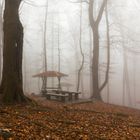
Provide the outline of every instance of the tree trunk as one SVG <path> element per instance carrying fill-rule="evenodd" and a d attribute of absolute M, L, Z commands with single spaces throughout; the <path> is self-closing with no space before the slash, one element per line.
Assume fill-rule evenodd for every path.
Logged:
<path fill-rule="evenodd" d="M 54 13 L 52 13 L 52 27 L 51 31 L 52 37 L 52 44 L 51 51 L 51 55 L 52 61 L 51 59 L 52 63 L 51 61 L 52 65 L 51 66 L 52 71 L 54 71 L 54 52 L 55 44 L 54 40 L 55 36 L 54 38 L 55 34 L 55 30 L 54 19 L 55 21 L 54 17 Z M 51 81 L 52 79 L 52 85 L 50 86 L 54 87 L 54 77 L 52 77 Z"/>
<path fill-rule="evenodd" d="M 90 53 L 89 58 L 90 61 L 89 64 L 90 62 L 89 67 L 90 76 L 89 80 L 90 86 L 89 85 L 90 91 L 90 95 L 92 96 L 93 91 L 92 84 L 93 86 L 92 81 L 92 53 L 93 47 L 93 43 L 92 39 L 93 41 L 92 32 L 90 28 L 89 32 L 90 44 L 89 55 Z"/>
<path fill-rule="evenodd" d="M 132 105 L 131 97 L 130 90 L 130 82 L 129 78 L 128 65 L 127 50 L 125 48 L 125 44 L 124 39 L 125 41 L 124 32 L 123 30 L 120 26 L 122 36 L 122 40 L 123 52 L 123 64 L 124 62 L 123 67 L 123 105 L 125 105 L 126 101 L 125 103 L 126 93 L 128 94 L 128 102 L 131 107 Z"/>
<path fill-rule="evenodd" d="M 1 83 L 2 73 L 2 54 L 3 40 L 3 34 L 2 30 L 3 24 L 2 26 L 3 22 L 2 12 L 3 6 L 3 1 L 0 7 L 0 81 Z"/>
<path fill-rule="evenodd" d="M 43 55 L 44 59 L 44 70 L 46 73 L 47 69 L 47 26 L 48 12 L 48 0 L 47 0 L 46 4 L 47 6 L 45 12 L 44 25 L 44 30 L 43 34 L 44 38 L 43 42 L 44 44 L 43 43 L 44 57 Z M 42 88 L 45 92 L 47 89 L 47 77 L 43 77 L 43 88 Z"/>
<path fill-rule="evenodd" d="M 95 27 L 93 30 L 93 37 L 94 35 L 93 39 L 93 43 L 94 47 L 93 52 L 92 67 L 92 75 L 93 81 L 92 79 L 93 83 L 92 83 L 93 85 L 93 93 L 92 98 L 95 98 L 99 100 L 102 100 L 101 97 L 99 90 L 99 85 L 98 78 L 99 80 L 98 76 L 99 64 L 99 40 L 98 27 Z"/>
<path fill-rule="evenodd" d="M 133 55 L 133 81 L 134 95 L 134 105 L 136 108 L 136 99 L 137 101 L 136 96 L 136 57 L 134 53 Z"/>
<path fill-rule="evenodd" d="M 1 95 L 2 93 L 2 98 L 3 102 L 10 103 L 22 102 L 26 102 L 27 101 L 26 98 L 23 93 L 22 73 L 22 60 L 23 40 L 23 28 L 21 23 L 19 19 L 18 11 L 21 0 L 5 0 L 4 20 L 4 25 L 3 29 L 4 33 L 4 39 L 3 58 L 3 66 L 2 81 L 0 89 Z"/>
<path fill-rule="evenodd" d="M 61 72 L 61 54 L 60 41 L 60 19 L 58 14 L 58 45 L 57 43 L 58 47 L 58 72 Z M 58 89 L 62 89 L 61 84 L 61 79 L 62 78 L 58 77 Z"/>
<path fill-rule="evenodd" d="M 83 74 L 84 59 L 84 55 L 82 47 L 82 0 L 81 0 L 80 9 L 80 28 L 79 32 L 80 30 L 79 35 L 79 45 L 81 57 L 82 61 L 80 65 L 80 68 L 78 70 L 78 75 L 76 76 L 78 76 L 77 80 L 78 78 L 77 85 L 77 93 L 79 91 L 80 85 L 80 81 L 81 83 L 81 88 L 83 89 L 82 85 L 82 81 L 83 83 L 82 79 L 81 74 Z M 83 91 L 82 89 L 82 93 Z"/>

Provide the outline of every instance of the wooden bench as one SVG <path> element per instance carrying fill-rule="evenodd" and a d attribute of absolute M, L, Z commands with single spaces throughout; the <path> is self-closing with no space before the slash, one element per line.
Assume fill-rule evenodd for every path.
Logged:
<path fill-rule="evenodd" d="M 60 99 L 60 101 L 65 102 L 66 100 L 67 97 L 68 99 L 68 95 L 62 94 L 51 93 L 47 93 L 46 96 L 46 98 L 50 100 L 52 96 L 53 97 L 56 97 L 56 99 Z"/>
<path fill-rule="evenodd" d="M 73 92 L 69 91 L 57 90 L 52 90 L 57 94 L 67 95 L 70 102 L 71 101 L 72 101 L 74 97 L 74 100 L 78 100 L 79 96 L 79 94 L 82 92 Z"/>

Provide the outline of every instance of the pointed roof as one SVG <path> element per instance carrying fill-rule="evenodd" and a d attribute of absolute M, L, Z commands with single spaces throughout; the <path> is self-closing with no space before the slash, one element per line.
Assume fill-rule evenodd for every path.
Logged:
<path fill-rule="evenodd" d="M 39 73 L 35 75 L 32 76 L 34 77 L 64 77 L 69 75 L 59 72 L 55 71 L 47 71 L 45 72 Z"/>

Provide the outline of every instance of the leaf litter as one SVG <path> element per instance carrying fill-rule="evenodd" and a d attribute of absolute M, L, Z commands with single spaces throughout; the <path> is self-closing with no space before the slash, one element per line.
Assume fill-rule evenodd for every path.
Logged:
<path fill-rule="evenodd" d="M 75 104 L 65 104 L 58 102 L 54 101 L 42 100 L 36 97 L 35 99 L 40 105 L 17 105 L 5 106 L 7 105 L 0 106 L 0 140 L 127 140 L 140 140 L 140 111 L 138 110 L 119 106 L 111 105 L 100 102 L 87 103 Z"/>

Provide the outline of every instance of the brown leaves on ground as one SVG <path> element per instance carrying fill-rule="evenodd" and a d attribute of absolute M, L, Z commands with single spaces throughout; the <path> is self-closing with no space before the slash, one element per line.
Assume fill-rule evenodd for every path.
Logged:
<path fill-rule="evenodd" d="M 66 105 L 57 102 L 38 99 L 35 99 L 39 102 L 44 106 L 25 106 L 21 105 L 11 106 L 0 106 L 0 139 L 2 140 L 6 139 L 13 140 L 68 140 L 128 140 L 140 140 L 140 111 L 127 108 L 110 105 L 98 102 L 94 103 L 89 103 L 74 105 Z"/>

